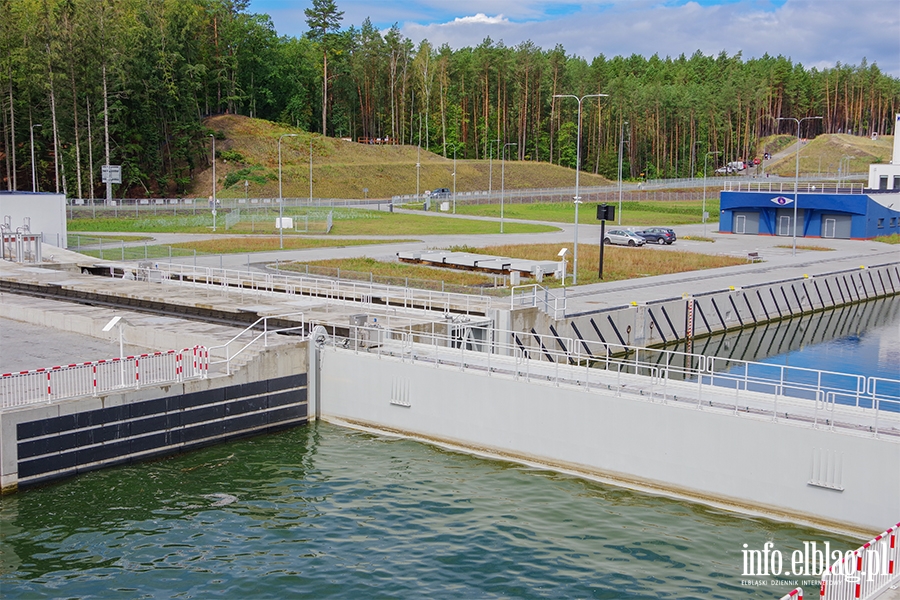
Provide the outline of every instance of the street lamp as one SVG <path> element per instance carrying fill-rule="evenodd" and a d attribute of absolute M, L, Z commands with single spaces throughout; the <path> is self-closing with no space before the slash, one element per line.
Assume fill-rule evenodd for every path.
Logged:
<path fill-rule="evenodd" d="M 849 165 L 850 165 L 849 161 L 856 158 L 855 156 L 847 155 L 843 155 L 839 163 L 838 178 L 838 188 L 840 188 L 842 176 L 843 168 L 842 166 L 845 160 L 846 160 L 848 166 L 847 169 L 847 173 L 849 173 Z"/>
<path fill-rule="evenodd" d="M 808 120 L 821 120 L 823 116 L 812 116 L 799 119 L 792 117 L 779 117 L 776 121 L 793 121 L 797 123 L 797 129 L 798 147 L 796 155 L 795 180 L 794 193 L 793 222 L 793 231 L 792 256 L 796 255 L 797 220 L 798 216 L 798 196 L 799 174 L 799 161 L 801 148 L 800 127 L 802 122 Z"/>
<path fill-rule="evenodd" d="M 282 181 L 282 157 L 281 148 L 282 138 L 287 137 L 297 137 L 297 134 L 281 134 L 278 139 L 278 169 L 279 191 L 279 223 L 278 221 L 279 231 L 280 249 L 284 249 L 283 242 L 283 204 Z"/>
<path fill-rule="evenodd" d="M 581 142 L 582 120 L 582 104 L 584 99 L 591 98 L 608 97 L 608 94 L 590 94 L 579 97 L 575 95 L 567 94 L 556 94 L 554 98 L 573 98 L 577 100 L 578 104 L 578 112 L 576 160 L 576 177 L 574 201 L 575 207 L 575 220 L 574 241 L 573 264 L 573 285 L 577 285 L 578 259 L 578 234 L 579 226 L 578 219 L 579 205 L 581 201 L 579 194 L 579 181 L 581 161 Z"/>
<path fill-rule="evenodd" d="M 212 139 L 212 205 L 213 227 L 213 231 L 216 231 L 217 202 L 216 197 L 216 173 L 215 169 L 216 165 L 215 148 L 215 134 L 208 134 Z"/>
<path fill-rule="evenodd" d="M 500 233 L 504 233 L 504 202 L 505 180 L 505 164 L 506 148 L 510 146 L 517 146 L 517 143 L 510 142 L 505 144 L 502 148 L 501 157 L 501 174 L 500 221 Z"/>
<path fill-rule="evenodd" d="M 623 121 L 620 127 L 620 139 L 618 161 L 618 175 L 619 195 L 618 218 L 618 225 L 622 225 L 622 181 L 623 159 L 624 130 L 624 126 L 628 125 L 628 121 Z"/>
<path fill-rule="evenodd" d="M 707 216 L 705 207 L 706 197 L 707 175 L 707 166 L 708 156 L 721 154 L 721 151 L 710 151 L 705 154 L 704 161 L 704 170 L 702 202 L 702 215 L 701 219 L 703 224 L 703 236 L 705 237 L 707 232 L 706 227 Z"/>
<path fill-rule="evenodd" d="M 456 162 L 457 148 L 454 148 L 453 159 L 454 160 L 453 167 L 453 174 L 452 172 L 453 180 L 453 214 L 456 214 L 456 170 Z"/>
<path fill-rule="evenodd" d="M 32 184 L 33 192 L 37 192 L 36 175 L 35 155 L 34 148 L 34 127 L 42 127 L 42 124 L 33 124 L 30 129 L 31 134 L 30 137 L 31 154 L 32 178 Z"/>
<path fill-rule="evenodd" d="M 420 171 L 421 163 L 420 159 L 421 147 L 420 144 L 417 148 L 417 152 L 416 173 L 416 199 L 419 200 L 420 188 Z"/>
<path fill-rule="evenodd" d="M 500 140 L 499 138 L 497 139 L 489 141 L 489 194 L 489 198 L 492 194 L 492 166 L 493 150 L 494 144 L 499 144 Z"/>

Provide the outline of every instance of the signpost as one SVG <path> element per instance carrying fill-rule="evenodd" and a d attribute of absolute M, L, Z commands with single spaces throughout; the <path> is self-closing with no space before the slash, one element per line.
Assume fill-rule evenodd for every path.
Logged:
<path fill-rule="evenodd" d="M 122 184 L 122 169 L 121 165 L 101 165 L 101 179 L 103 183 L 106 183 L 107 195 L 107 204 L 111 204 L 112 198 L 112 184 Z"/>
<path fill-rule="evenodd" d="M 615 220 L 615 206 L 610 206 L 604 203 L 597 206 L 597 219 L 601 221 L 600 247 L 599 256 L 599 266 L 598 275 L 601 280 L 603 279 L 604 247 L 605 231 L 605 222 L 608 220 Z"/>

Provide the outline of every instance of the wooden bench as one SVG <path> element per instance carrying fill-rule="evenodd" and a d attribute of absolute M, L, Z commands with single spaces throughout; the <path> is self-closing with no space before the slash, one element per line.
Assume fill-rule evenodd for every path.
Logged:
<path fill-rule="evenodd" d="M 760 257 L 758 252 L 750 252 L 747 256 L 747 260 L 751 263 L 762 262 L 762 258 Z"/>

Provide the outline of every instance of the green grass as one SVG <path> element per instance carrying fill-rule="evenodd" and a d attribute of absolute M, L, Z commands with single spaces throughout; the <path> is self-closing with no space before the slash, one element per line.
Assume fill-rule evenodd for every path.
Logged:
<path fill-rule="evenodd" d="M 828 247 L 812 245 L 797 245 L 796 248 L 797 250 L 818 251 L 832 251 L 835 249 Z M 777 245 L 773 247 L 779 248 L 792 249 L 794 246 L 784 244 L 786 245 Z"/>
<path fill-rule="evenodd" d="M 480 234 L 499 233 L 499 223 L 487 221 L 451 218 L 445 216 L 429 214 L 417 215 L 355 209 L 339 209 L 334 210 L 332 235 L 348 236 L 357 235 L 407 236 L 411 234 L 419 235 Z M 118 218 L 76 219 L 68 221 L 69 231 L 128 232 L 159 233 L 168 232 L 191 233 L 212 233 L 213 217 L 208 212 L 204 214 L 172 215 L 139 218 L 124 216 Z M 555 227 L 539 224 L 505 223 L 504 233 L 530 233 L 556 231 Z M 251 222 L 243 221 L 236 227 L 228 231 L 224 230 L 224 217 L 218 219 L 218 233 L 225 235 L 236 233 L 250 233 Z M 273 234 L 278 232 L 273 219 L 253 224 L 254 233 Z M 307 209 L 285 209 L 285 216 L 300 217 L 307 213 Z M 315 222 L 321 223 L 327 210 L 315 209 Z M 285 237 L 298 235 L 286 230 Z"/>
<path fill-rule="evenodd" d="M 70 246 L 85 245 L 91 245 L 100 243 L 115 242 L 129 242 L 148 241 L 153 239 L 153 236 L 137 235 L 98 235 L 88 236 L 77 234 L 71 234 L 67 236 L 68 242 Z"/>
<path fill-rule="evenodd" d="M 621 214 L 622 226 L 656 226 L 694 224 L 702 222 L 702 200 L 693 201 L 661 201 L 623 202 Z M 574 209 L 571 203 L 560 203 L 504 204 L 504 218 L 567 223 L 574 223 Z M 494 217 L 499 218 L 501 208 L 499 204 L 473 205 L 457 204 L 457 214 Z M 579 224 L 598 224 L 596 217 L 597 203 L 584 203 L 579 210 Z M 718 198 L 708 198 L 706 204 L 706 209 L 712 215 L 718 214 L 719 210 Z M 607 227 L 617 225 L 608 222 Z M 619 216 L 617 207 L 617 222 Z"/>
<path fill-rule="evenodd" d="M 888 236 L 884 236 L 876 237 L 875 240 L 876 241 L 888 244 L 900 244 L 900 234 L 892 234 Z"/>

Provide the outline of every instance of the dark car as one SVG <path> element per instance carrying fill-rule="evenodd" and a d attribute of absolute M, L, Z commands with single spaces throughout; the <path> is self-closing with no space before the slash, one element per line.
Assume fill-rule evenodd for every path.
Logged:
<path fill-rule="evenodd" d="M 431 192 L 431 198 L 438 199 L 449 199 L 451 195 L 451 192 L 449 188 L 437 188 Z"/>
<path fill-rule="evenodd" d="M 677 238 L 675 232 L 671 228 L 655 227 L 652 227 L 639 231 L 634 232 L 650 243 L 664 244 L 671 245 Z"/>

